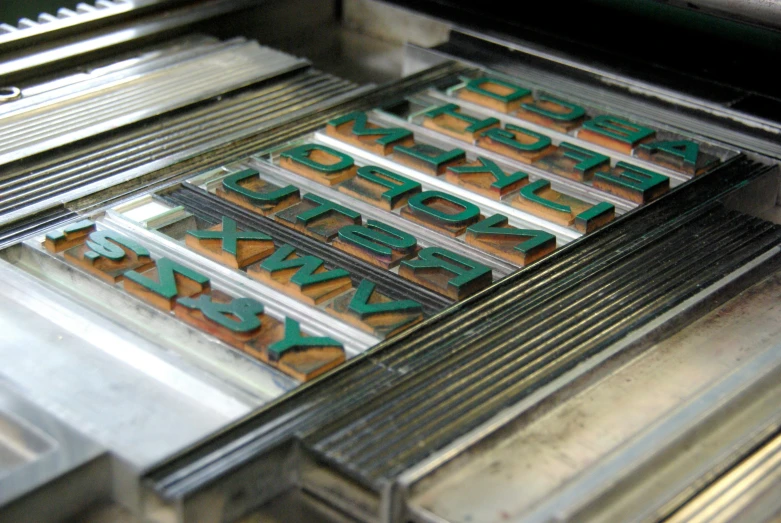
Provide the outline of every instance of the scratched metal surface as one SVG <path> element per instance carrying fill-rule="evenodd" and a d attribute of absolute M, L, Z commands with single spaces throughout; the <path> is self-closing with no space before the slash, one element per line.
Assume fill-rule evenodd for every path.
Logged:
<path fill-rule="evenodd" d="M 637 358 L 611 371 L 602 379 L 561 403 L 553 404 L 538 417 L 528 419 L 500 433 L 415 484 L 410 493 L 411 512 L 423 522 L 438 517 L 450 521 L 516 520 L 532 514 L 535 508 L 556 495 L 557 490 L 574 481 L 585 471 L 596 466 L 612 452 L 629 445 L 650 426 L 673 417 L 680 405 L 693 401 L 731 373 L 777 351 L 781 325 L 778 321 L 781 292 L 781 272 L 777 271 L 669 338 L 654 345 Z M 705 511 L 707 504 L 725 498 L 726 479 L 702 494 L 696 504 L 681 510 L 677 520 L 681 521 Z M 777 448 L 777 440 L 766 452 L 773 455 Z M 773 467 L 768 466 L 766 472 L 774 475 Z M 745 477 L 745 471 L 731 476 Z M 754 486 L 762 488 L 758 480 Z"/>

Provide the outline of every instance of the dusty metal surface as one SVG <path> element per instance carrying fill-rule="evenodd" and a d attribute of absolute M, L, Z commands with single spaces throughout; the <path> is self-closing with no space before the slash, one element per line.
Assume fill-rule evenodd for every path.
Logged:
<path fill-rule="evenodd" d="M 596 464 L 656 422 L 716 384 L 719 380 L 763 354 L 777 352 L 781 326 L 781 272 L 776 272 L 673 336 L 649 349 L 639 357 L 614 370 L 601 380 L 560 405 L 553 405 L 535 419 L 521 423 L 487 441 L 415 486 L 410 500 L 411 510 L 421 521 L 438 517 L 450 521 L 490 521 L 521 520 L 543 501 L 555 495 L 556 491 Z"/>

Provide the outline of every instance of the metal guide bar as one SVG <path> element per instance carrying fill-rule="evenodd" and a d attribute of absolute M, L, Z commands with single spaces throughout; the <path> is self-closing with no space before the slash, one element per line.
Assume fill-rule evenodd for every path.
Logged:
<path fill-rule="evenodd" d="M 781 233 L 776 227 L 742 215 L 731 215 L 709 203 L 742 182 L 766 172 L 767 168 L 743 159 L 732 161 L 706 177 L 710 183 L 704 185 L 700 179 L 675 189 L 672 193 L 632 213 L 627 214 L 589 237 L 589 241 L 575 241 L 530 267 L 521 270 L 484 291 L 405 332 L 390 343 L 383 343 L 347 363 L 338 371 L 299 390 L 285 400 L 256 413 L 203 444 L 162 464 L 147 475 L 147 485 L 163 499 L 170 500 L 193 496 L 224 474 L 260 459 L 265 449 L 293 436 L 301 436 L 309 447 L 330 450 L 329 444 L 341 447 L 340 438 L 328 439 L 339 433 L 360 447 L 361 436 L 376 436 L 386 430 L 395 432 L 395 420 L 384 426 L 374 425 L 376 432 L 362 432 L 362 422 L 372 416 L 380 418 L 395 406 L 390 400 L 410 391 L 428 370 L 445 367 L 462 353 L 475 355 L 469 348 L 482 349 L 485 342 L 505 342 L 505 349 L 514 347 L 513 332 L 521 309 L 532 311 L 579 291 L 583 278 L 601 278 L 613 284 L 616 295 L 615 308 L 594 306 L 575 313 L 575 332 L 580 328 L 581 340 L 572 340 L 569 356 L 556 349 L 540 355 L 554 360 L 546 373 L 530 373 L 525 381 L 508 382 L 514 389 L 487 403 L 489 412 L 502 407 L 514 394 L 521 394 L 574 364 L 577 360 L 620 338 L 624 333 L 696 292 L 697 286 L 710 282 L 781 241 Z M 697 229 L 720 235 L 721 255 L 699 239 L 699 256 L 688 265 L 672 269 L 657 290 L 643 295 L 653 280 L 634 270 L 635 279 L 644 280 L 638 285 L 610 268 L 616 262 L 636 260 L 647 270 L 642 258 L 648 248 L 658 252 L 671 245 L 679 247 L 696 240 L 686 228 L 703 219 Z M 437 439 L 400 438 L 388 433 L 388 449 L 392 446 L 400 452 L 387 462 L 359 469 L 350 465 L 363 465 L 360 454 L 343 469 L 375 486 L 380 482 L 446 444 L 482 419 L 482 409 L 472 410 L 472 416 L 442 432 Z M 717 222 L 731 217 L 752 228 L 754 234 L 748 238 L 740 228 Z M 589 344 L 591 329 L 607 327 L 609 332 Z M 614 315 L 590 325 L 584 320 L 605 311 Z M 477 364 L 467 370 L 476 376 L 483 374 L 485 366 Z M 436 410 L 430 412 L 435 425 L 444 413 Z M 623 314 L 612 328 L 604 322 Z M 413 429 L 400 436 L 411 436 L 415 429 L 406 424 L 399 429 Z M 588 292 L 583 290 L 581 299 L 589 299 Z M 662 293 L 672 289 L 669 300 Z M 709 256 L 718 261 L 710 265 Z M 631 313 L 624 309 L 635 305 Z"/>
<path fill-rule="evenodd" d="M 132 0 L 132 8 L 120 10 L 98 10 L 88 13 L 78 13 L 66 8 L 58 11 L 59 19 L 0 35 L 0 50 L 6 59 L 0 65 L 0 75 L 8 82 L 21 82 L 39 75 L 41 71 L 69 67 L 90 58 L 100 56 L 112 49 L 130 49 L 133 42 L 142 42 L 171 31 L 180 30 L 191 24 L 250 6 L 251 0 L 199 0 L 195 3 L 182 0 Z"/>
<path fill-rule="evenodd" d="M 755 448 L 737 464 L 715 479 L 710 484 L 688 500 L 665 520 L 671 522 L 739 521 L 751 513 L 751 518 L 763 519 L 777 512 L 781 506 L 781 501 L 775 493 L 781 474 L 781 435 L 776 433 Z"/>
<path fill-rule="evenodd" d="M 13 227 L 0 227 L 0 249 L 44 229 L 76 217 L 76 213 L 70 211 L 60 205 L 50 209 L 48 213 L 36 215 L 24 220 L 15 223 Z"/>
<path fill-rule="evenodd" d="M 305 439 L 306 445 L 376 488 L 483 421 L 631 331 L 781 241 L 781 228 L 748 216 L 716 210 L 682 228 L 652 242 L 642 240 L 614 255 L 605 254 L 575 278 L 550 283 L 541 296 L 525 300 L 520 297 L 507 307 L 517 321 L 507 324 L 501 333 L 490 335 L 486 324 L 494 323 L 489 319 L 458 340 L 440 338 L 436 344 L 450 347 L 453 355 L 429 365 L 424 372 L 408 372 L 406 379 L 389 393 Z M 428 348 L 432 342 L 419 343 L 417 350 Z"/>
<path fill-rule="evenodd" d="M 55 15 L 45 12 L 40 13 L 35 21 L 27 18 L 20 18 L 15 26 L 9 23 L 0 23 L 0 44 L 9 39 L 1 37 L 5 35 L 11 35 L 23 37 L 27 34 L 16 34 L 20 31 L 39 29 L 43 25 L 52 25 L 48 29 L 52 29 L 63 25 L 67 22 L 81 23 L 86 20 L 93 20 L 126 12 L 143 5 L 153 3 L 148 1 L 128 0 L 96 0 L 90 3 L 81 2 L 75 5 L 75 9 L 59 8 Z"/>
<path fill-rule="evenodd" d="M 722 380 L 685 402 L 632 439 L 574 478 L 524 514 L 527 521 L 548 521 L 553 517 L 570 520 L 633 521 L 658 521 L 667 517 L 698 493 L 728 473 L 730 469 L 766 443 L 769 437 L 778 433 L 781 417 L 777 408 L 780 394 L 778 348 L 770 346 L 764 353 L 726 375 Z M 750 475 L 742 478 L 744 487 L 753 487 Z"/>
<path fill-rule="evenodd" d="M 202 56 L 225 48 L 244 45 L 247 40 L 241 37 L 225 41 L 203 34 L 193 33 L 159 44 L 93 62 L 84 67 L 37 81 L 32 80 L 20 88 L 20 97 L 9 103 L 0 104 L 0 115 L 13 113 L 34 107 L 42 107 L 62 98 L 78 96 L 82 92 L 99 90 L 111 83 L 134 78 Z"/>
<path fill-rule="evenodd" d="M 309 71 L 301 75 L 275 83 L 271 86 L 250 90 L 205 106 L 175 113 L 144 127 L 132 129 L 118 137 L 109 137 L 60 153 L 53 159 L 40 160 L 8 171 L 0 187 L 7 196 L 0 206 L 0 212 L 13 213 L 37 204 L 44 204 L 46 200 L 134 169 L 135 175 L 156 170 L 155 162 L 170 158 L 178 159 L 187 154 L 194 154 L 241 135 L 257 130 L 258 126 L 275 120 L 292 113 L 312 108 L 330 97 L 343 96 L 355 89 L 354 84 L 316 71 Z"/>
<path fill-rule="evenodd" d="M 248 229 L 260 231 L 270 235 L 276 242 L 290 244 L 300 252 L 314 255 L 322 259 L 328 264 L 345 269 L 350 273 L 355 285 L 359 284 L 361 279 L 369 279 L 376 283 L 379 291 L 394 299 L 413 299 L 422 305 L 426 313 L 430 315 L 443 309 L 451 304 L 451 300 L 413 284 L 393 273 L 380 269 L 350 255 L 311 238 L 265 217 L 257 215 L 213 195 L 190 188 L 182 188 L 164 194 L 163 198 L 171 203 L 184 206 L 186 210 L 215 224 L 224 216 L 234 219 L 239 225 Z"/>
<path fill-rule="evenodd" d="M 136 77 L 132 76 L 82 92 L 70 92 L 61 98 L 51 100 L 42 106 L 35 106 L 5 114 L 0 119 L 0 164 L 4 164 L 156 115 L 245 86 L 294 69 L 307 66 L 308 62 L 274 50 L 260 46 L 255 42 L 247 42 L 240 45 L 231 45 L 172 66 Z"/>

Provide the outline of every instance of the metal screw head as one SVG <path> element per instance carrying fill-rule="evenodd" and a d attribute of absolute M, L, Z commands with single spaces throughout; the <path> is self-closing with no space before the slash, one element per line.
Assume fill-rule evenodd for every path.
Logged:
<path fill-rule="evenodd" d="M 12 101 L 21 98 L 22 94 L 21 90 L 16 87 L 11 86 L 7 87 L 0 87 L 0 103 Z"/>

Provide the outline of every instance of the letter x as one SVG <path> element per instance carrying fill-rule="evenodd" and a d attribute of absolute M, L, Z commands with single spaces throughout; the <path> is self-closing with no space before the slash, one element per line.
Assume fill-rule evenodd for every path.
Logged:
<path fill-rule="evenodd" d="M 222 241 L 222 250 L 233 255 L 237 255 L 237 245 L 239 240 L 273 240 L 270 236 L 259 232 L 247 231 L 242 232 L 238 231 L 236 222 L 228 217 L 222 217 L 222 231 L 201 230 L 189 231 L 187 233 L 199 239 L 218 239 Z"/>

